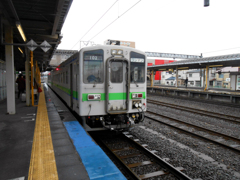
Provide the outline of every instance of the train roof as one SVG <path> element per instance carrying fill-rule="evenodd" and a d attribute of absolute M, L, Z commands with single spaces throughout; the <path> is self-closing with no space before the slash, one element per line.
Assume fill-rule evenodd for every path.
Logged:
<path fill-rule="evenodd" d="M 92 49 L 97 49 L 106 48 L 108 47 L 110 49 L 127 49 L 137 52 L 144 54 L 145 54 L 145 52 L 137 49 L 135 48 L 125 46 L 113 45 L 94 45 L 96 46 L 92 46 L 84 47 L 79 51 L 74 54 L 66 60 L 59 65 L 57 66 L 59 67 L 64 66 L 69 63 L 73 61 L 74 59 L 78 57 L 80 52 L 85 50 Z"/>

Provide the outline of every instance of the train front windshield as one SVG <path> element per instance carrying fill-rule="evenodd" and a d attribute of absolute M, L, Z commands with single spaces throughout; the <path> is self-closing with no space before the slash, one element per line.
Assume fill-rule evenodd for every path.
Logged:
<path fill-rule="evenodd" d="M 137 53 L 133 52 L 131 52 L 130 57 L 130 70 L 131 72 L 130 77 L 131 83 L 144 83 L 145 81 L 145 56 L 142 54 Z"/>
<path fill-rule="evenodd" d="M 103 70 L 104 66 L 103 59 L 103 50 L 95 50 L 91 51 L 88 51 L 84 52 L 83 59 L 84 59 L 83 66 L 84 67 L 83 70 L 84 73 L 83 78 L 84 83 L 88 84 L 95 83 L 103 83 L 104 81 L 104 75 Z"/>

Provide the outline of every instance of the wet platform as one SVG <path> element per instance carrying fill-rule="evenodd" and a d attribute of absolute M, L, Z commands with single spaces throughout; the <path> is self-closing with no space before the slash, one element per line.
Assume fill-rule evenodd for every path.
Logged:
<path fill-rule="evenodd" d="M 147 86 L 147 89 L 148 93 L 151 93 L 163 95 L 179 96 L 186 97 L 200 99 L 204 99 L 208 100 L 225 102 L 230 103 L 236 104 L 240 104 L 240 91 L 233 91 L 226 89 L 212 89 L 204 90 L 204 88 L 190 87 L 178 87 L 178 88 L 171 86 Z"/>
<path fill-rule="evenodd" d="M 16 179 L 20 180 L 29 179 L 67 179 L 71 180 L 80 179 L 84 180 L 91 179 L 126 179 L 113 163 L 85 131 L 68 109 L 57 97 L 47 85 L 44 85 L 44 91 L 40 93 L 37 107 L 26 107 L 25 102 L 21 102 L 20 99 L 16 99 L 16 115 L 7 115 L 6 100 L 0 102 L 0 157 L 1 161 L 0 166 L 0 179 Z"/>

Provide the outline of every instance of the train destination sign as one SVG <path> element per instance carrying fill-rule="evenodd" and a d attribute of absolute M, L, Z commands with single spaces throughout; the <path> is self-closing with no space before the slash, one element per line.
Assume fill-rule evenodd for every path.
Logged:
<path fill-rule="evenodd" d="M 101 55 L 85 55 L 84 58 L 84 60 L 101 60 L 102 62 L 103 58 Z"/>
<path fill-rule="evenodd" d="M 144 59 L 142 58 L 131 58 L 131 62 L 144 63 Z"/>

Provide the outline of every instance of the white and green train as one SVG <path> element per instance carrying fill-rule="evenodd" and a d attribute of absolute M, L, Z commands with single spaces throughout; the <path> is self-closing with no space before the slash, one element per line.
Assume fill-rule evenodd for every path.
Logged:
<path fill-rule="evenodd" d="M 55 70 L 51 72 L 48 78 L 48 85 L 65 101 L 68 106 L 80 116 L 80 122 L 87 131 L 92 131 L 109 129 L 112 130 L 124 130 L 129 128 L 135 124 L 144 121 L 144 111 L 146 111 L 146 81 L 147 65 L 145 52 L 129 47 L 106 45 L 97 45 L 83 48 L 78 52 L 59 65 Z"/>

